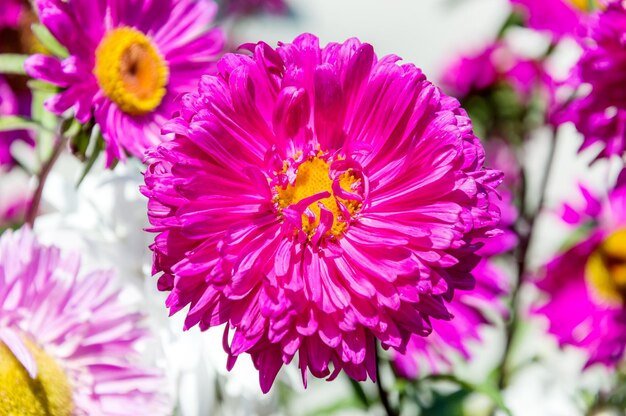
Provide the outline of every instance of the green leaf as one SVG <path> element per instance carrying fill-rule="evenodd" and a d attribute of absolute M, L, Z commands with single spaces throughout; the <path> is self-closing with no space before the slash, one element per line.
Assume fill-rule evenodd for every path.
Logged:
<path fill-rule="evenodd" d="M 13 54 L 0 54 L 0 73 L 9 74 L 14 74 L 25 75 L 24 63 L 28 56 L 29 55 Z"/>
<path fill-rule="evenodd" d="M 0 119 L 0 131 L 9 131 L 26 129 L 29 130 L 46 130 L 43 126 L 35 121 L 31 120 L 27 118 L 16 116 L 2 116 Z"/>
<path fill-rule="evenodd" d="M 60 57 L 65 58 L 69 56 L 67 49 L 60 44 L 48 30 L 46 27 L 39 23 L 31 24 L 31 29 L 32 31 L 44 48 L 51 52 L 53 54 Z"/>
<path fill-rule="evenodd" d="M 93 167 L 100 154 L 104 148 L 104 142 L 98 125 L 95 125 L 92 130 L 90 136 L 89 145 L 92 149 L 90 153 L 83 172 L 76 185 L 77 189 Z"/>

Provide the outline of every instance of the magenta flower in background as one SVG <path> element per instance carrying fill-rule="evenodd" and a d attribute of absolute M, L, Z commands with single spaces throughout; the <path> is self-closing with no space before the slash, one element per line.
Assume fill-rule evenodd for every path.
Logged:
<path fill-rule="evenodd" d="M 576 83 L 590 85 L 590 93 L 574 101 L 570 107 L 566 118 L 574 123 L 578 130 L 584 137 L 581 151 L 599 142 L 601 149 L 597 158 L 610 157 L 614 155 L 622 156 L 626 148 L 626 91 L 626 47 L 624 41 L 626 34 L 626 9 L 623 2 L 611 2 L 604 11 L 594 14 L 590 20 L 588 37 L 584 44 L 584 51 L 576 69 L 577 76 Z"/>
<path fill-rule="evenodd" d="M 37 0 L 36 5 L 39 11 L 41 21 L 69 52 L 70 56 L 62 60 L 48 55 L 34 55 L 27 60 L 26 69 L 29 75 L 61 87 L 64 91 L 46 102 L 46 108 L 58 115 L 73 107 L 77 119 L 84 124 L 93 116 L 100 127 L 106 144 L 108 166 L 116 159 L 125 159 L 125 151 L 143 159 L 144 151 L 162 140 L 160 133 L 161 125 L 176 109 L 176 102 L 180 94 L 195 89 L 200 75 L 214 70 L 216 57 L 223 49 L 223 35 L 220 29 L 209 29 L 217 9 L 212 0 L 132 0 L 128 1 L 100 0 L 93 1 L 75 0 Z"/>
<path fill-rule="evenodd" d="M 456 289 L 473 289 L 472 269 L 478 262 L 476 239 L 493 234 L 500 214 L 488 201 L 502 174 L 483 168 L 484 152 L 457 100 L 443 95 L 413 64 L 399 64 L 396 55 L 377 58 L 371 46 L 354 39 L 320 48 L 318 39 L 307 33 L 274 49 L 264 43 L 244 46 L 252 55 L 227 54 L 218 62 L 219 75 L 203 77 L 198 92 L 184 97 L 181 115 L 168 124 L 165 130 L 177 136 L 152 151 L 143 192 L 149 199 L 149 218 L 157 235 L 154 244 L 154 273 L 160 273 L 158 288 L 171 292 L 166 303 L 173 314 L 188 306 L 185 330 L 197 325 L 203 330 L 226 323 L 224 342 L 231 368 L 239 354 L 249 353 L 260 373 L 261 389 L 268 392 L 281 366 L 297 355 L 305 386 L 308 369 L 315 377 L 335 378 L 342 369 L 355 380 L 376 379 L 375 340 L 402 353 L 412 335 L 426 336 L 431 330 L 430 319 L 451 319 L 444 301 L 450 301 Z"/>
<path fill-rule="evenodd" d="M 156 370 L 142 367 L 136 347 L 138 343 L 147 341 L 147 332 L 140 327 L 140 315 L 129 311 L 118 299 L 118 294 L 112 287 L 112 273 L 100 271 L 80 273 L 80 257 L 74 254 L 66 255 L 56 248 L 41 245 L 28 227 L 16 232 L 6 231 L 0 238 L 0 344 L 1 414 L 64 415 L 165 415 L 170 413 L 164 377 Z"/>
<path fill-rule="evenodd" d="M 2 13 L 0 13 L 0 30 L 7 28 L 12 29 L 17 27 L 23 14 L 25 10 L 25 2 L 22 0 L 2 0 Z"/>
<path fill-rule="evenodd" d="M 10 85 L 4 77 L 0 75 L 0 116 L 28 115 L 27 107 L 30 105 L 30 94 L 25 92 L 21 92 L 19 97 L 15 94 Z M 17 140 L 22 140 L 32 145 L 34 142 L 31 136 L 27 131 L 21 130 L 0 132 L 0 168 L 4 166 L 13 166 L 15 161 L 11 153 L 11 145 Z"/>
<path fill-rule="evenodd" d="M 510 0 L 512 4 L 518 7 L 527 19 L 526 23 L 529 28 L 539 31 L 545 31 L 551 34 L 555 42 L 564 37 L 571 36 L 576 36 L 578 30 L 590 11 L 592 3 L 595 5 L 598 1 L 580 0 Z"/>
<path fill-rule="evenodd" d="M 536 283 L 548 296 L 547 303 L 537 309 L 537 313 L 545 315 L 549 322 L 549 331 L 556 336 L 561 345 L 573 345 L 588 351 L 588 365 L 599 363 L 612 367 L 621 360 L 626 346 L 626 176 L 623 172 L 615 188 L 603 199 L 598 198 L 585 188 L 581 187 L 584 203 L 580 206 L 564 205 L 562 220 L 577 228 L 577 241 L 545 266 L 545 277 Z"/>
<path fill-rule="evenodd" d="M 284 0 L 222 0 L 220 7 L 224 7 L 224 11 L 228 14 L 247 15 L 263 12 L 274 14 L 283 14 L 287 12 L 288 8 Z"/>

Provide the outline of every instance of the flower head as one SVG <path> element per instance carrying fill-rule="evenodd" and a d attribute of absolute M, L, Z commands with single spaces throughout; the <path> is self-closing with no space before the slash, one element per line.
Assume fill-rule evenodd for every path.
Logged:
<path fill-rule="evenodd" d="M 589 94 L 573 102 L 568 112 L 568 119 L 573 121 L 578 131 L 584 135 L 584 141 L 581 150 L 598 143 L 602 144 L 598 158 L 622 155 L 626 149 L 626 95 L 623 91 L 626 80 L 626 48 L 623 40 L 626 35 L 626 7 L 622 1 L 609 3 L 605 11 L 594 14 L 590 20 L 588 37 L 584 45 L 584 50 L 576 69 L 577 75 L 576 83 L 588 84 L 591 88 Z"/>
<path fill-rule="evenodd" d="M 63 91 L 46 102 L 46 108 L 58 115 L 73 107 L 77 119 L 84 124 L 94 115 L 107 144 L 107 161 L 109 165 L 116 159 L 124 159 L 126 151 L 142 159 L 145 150 L 161 141 L 160 126 L 175 110 L 175 103 L 179 95 L 195 88 L 200 75 L 213 70 L 215 57 L 223 47 L 222 31 L 209 28 L 217 8 L 211 0 L 160 0 L 152 1 L 136 0 L 121 2 L 102 0 L 87 2 L 80 0 L 37 0 L 37 4 L 41 21 L 69 52 L 69 57 L 63 60 L 45 55 L 35 55 L 28 59 L 26 68 L 29 75 L 62 87 Z"/>
<path fill-rule="evenodd" d="M 80 261 L 77 255 L 63 255 L 57 248 L 41 246 L 28 228 L 14 233 L 8 230 L 0 238 L 0 381 L 0 414 L 57 415 L 105 415 L 168 414 L 167 399 L 162 395 L 163 379 L 157 371 L 143 368 L 136 362 L 137 354 L 135 345 L 146 338 L 145 331 L 139 327 L 140 316 L 129 312 L 119 301 L 116 292 L 111 289 L 111 273 L 95 271 L 78 278 Z"/>
<path fill-rule="evenodd" d="M 519 7 L 526 17 L 528 27 L 535 30 L 549 32 L 554 40 L 559 40 L 564 37 L 569 36 L 575 36 L 578 28 L 583 23 L 590 12 L 594 8 L 598 6 L 601 0 L 511 0 L 511 3 Z"/>
<path fill-rule="evenodd" d="M 604 199 L 597 198 L 585 188 L 581 187 L 585 203 L 579 207 L 565 205 L 562 218 L 566 222 L 578 227 L 576 242 L 548 263 L 545 268 L 545 277 L 536 284 L 549 296 L 547 303 L 536 310 L 550 321 L 549 331 L 557 337 L 561 345 L 570 344 L 586 350 L 589 355 L 588 364 L 601 363 L 610 366 L 614 365 L 622 358 L 626 343 L 626 177 L 623 173 L 617 185 Z"/>
<path fill-rule="evenodd" d="M 314 376 L 335 378 L 342 369 L 356 380 L 375 379 L 375 341 L 403 352 L 412 334 L 427 335 L 430 331 L 430 318 L 451 319 L 443 300 L 450 300 L 456 289 L 471 289 L 475 283 L 470 272 L 478 261 L 474 239 L 492 233 L 500 214 L 488 202 L 501 173 L 483 169 L 484 152 L 457 100 L 443 95 L 413 64 L 399 64 L 396 55 L 377 58 L 371 46 L 354 39 L 321 47 L 316 36 L 305 34 L 274 49 L 264 43 L 244 46 L 251 55 L 228 54 L 218 62 L 219 75 L 202 77 L 198 92 L 185 96 L 181 114 L 165 127 L 177 136 L 151 153 L 152 163 L 145 174 L 144 194 L 149 198 L 149 216 L 156 236 L 154 246 L 154 273 L 160 273 L 159 288 L 171 292 L 166 302 L 172 314 L 190 305 L 184 327 L 226 325 L 224 344 L 232 366 L 237 356 L 248 352 L 259 370 L 262 390 L 268 391 L 281 366 L 297 355 L 305 384 L 308 369 Z"/>

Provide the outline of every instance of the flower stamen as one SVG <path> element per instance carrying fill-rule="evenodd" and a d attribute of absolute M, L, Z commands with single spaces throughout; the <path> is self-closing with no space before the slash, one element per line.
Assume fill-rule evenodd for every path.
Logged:
<path fill-rule="evenodd" d="M 133 115 L 142 115 L 150 112 L 159 106 L 166 93 L 169 72 L 165 61 L 149 38 L 141 32 L 135 29 L 127 27 L 121 27 L 111 31 L 101 41 L 96 51 L 96 60 L 94 72 L 100 86 L 107 97 L 117 104 L 120 109 L 126 113 Z"/>

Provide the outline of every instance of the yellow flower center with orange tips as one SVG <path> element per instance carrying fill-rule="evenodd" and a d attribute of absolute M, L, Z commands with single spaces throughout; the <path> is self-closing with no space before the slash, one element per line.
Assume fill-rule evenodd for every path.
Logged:
<path fill-rule="evenodd" d="M 601 246 L 592 253 L 587 262 L 585 270 L 585 276 L 594 294 L 599 300 L 612 305 L 619 306 L 626 303 L 626 228 L 613 233 L 603 242 Z"/>
<path fill-rule="evenodd" d="M 594 0 L 569 0 L 572 5 L 578 9 L 587 12 L 594 10 L 597 6 L 597 2 Z"/>
<path fill-rule="evenodd" d="M 345 200 L 334 195 L 332 188 L 333 181 L 329 176 L 330 163 L 319 157 L 311 157 L 299 165 L 294 183 L 287 185 L 284 189 L 278 186 L 276 200 L 280 208 L 285 208 L 313 195 L 323 192 L 329 192 L 330 196 L 310 204 L 308 208 L 315 214 L 315 219 L 312 223 L 306 214 L 302 215 L 303 229 L 309 236 L 313 234 L 318 226 L 321 212 L 320 204 L 334 215 L 332 228 L 326 232 L 338 237 L 345 230 L 347 224 L 338 203 L 343 203 L 352 216 L 359 209 L 360 203 L 355 200 Z M 356 193 L 352 188 L 359 180 L 350 170 L 340 175 L 339 182 L 342 189 L 351 193 Z"/>
<path fill-rule="evenodd" d="M 99 84 L 105 95 L 114 102 L 123 112 L 133 115 L 142 115 L 150 112 L 159 106 L 166 93 L 166 87 L 169 75 L 168 67 L 157 49 L 148 37 L 138 30 L 127 27 L 121 27 L 111 31 L 105 36 L 97 47 L 94 73 Z"/>
<path fill-rule="evenodd" d="M 37 363 L 37 377 L 32 379 L 25 368 L 15 357 L 9 348 L 0 341 L 0 414 L 4 416 L 71 416 L 74 410 L 71 386 L 64 372 L 55 360 L 32 342 L 26 340 L 25 344 Z"/>

